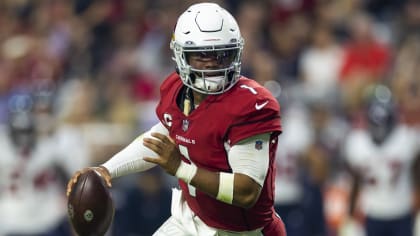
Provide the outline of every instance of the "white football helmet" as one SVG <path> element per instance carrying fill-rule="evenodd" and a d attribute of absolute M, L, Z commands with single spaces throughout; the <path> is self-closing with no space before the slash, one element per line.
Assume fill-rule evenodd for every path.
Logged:
<path fill-rule="evenodd" d="M 238 80 L 240 76 L 241 60 L 241 55 L 243 48 L 244 41 L 241 35 L 237 22 L 230 13 L 215 3 L 199 3 L 191 6 L 179 17 L 173 34 L 170 46 L 173 51 L 178 72 L 184 84 L 194 90 L 201 93 L 208 94 L 220 94 L 230 89 Z M 202 69 L 194 68 L 188 63 L 188 57 L 192 55 L 207 57 L 212 57 L 216 59 L 218 63 L 224 65 L 223 68 L 211 69 Z"/>

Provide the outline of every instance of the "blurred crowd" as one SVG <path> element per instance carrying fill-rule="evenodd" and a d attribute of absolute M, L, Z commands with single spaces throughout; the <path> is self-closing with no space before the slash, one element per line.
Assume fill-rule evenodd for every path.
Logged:
<path fill-rule="evenodd" d="M 72 235 L 67 219 L 66 210 L 65 183 L 74 171 L 83 167 L 100 164 L 158 121 L 154 111 L 159 94 L 159 86 L 164 77 L 176 69 L 168 43 L 177 18 L 191 3 L 202 1 L 156 0 L 1 0 L 0 5 L 0 235 Z M 242 74 L 266 86 L 280 102 L 282 108 L 283 130 L 280 140 L 277 162 L 276 209 L 285 222 L 291 236 L 332 235 L 363 235 L 364 216 L 362 207 L 352 200 L 352 188 L 354 181 L 348 172 L 343 147 L 350 132 L 365 125 L 366 103 L 372 93 L 379 85 L 388 88 L 395 103 L 398 123 L 414 130 L 419 145 L 420 104 L 420 0 L 221 0 L 216 2 L 231 11 L 238 21 L 245 43 L 242 65 Z M 150 235 L 170 214 L 170 188 L 176 184 L 175 180 L 157 169 L 136 175 L 115 179 L 112 190 L 116 212 L 109 235 Z M 411 214 L 420 209 L 419 163 L 415 169 L 415 152 L 409 164 L 412 174 L 413 190 Z M 356 204 L 353 216 L 349 212 L 352 204 Z M 351 217 L 355 227 L 347 227 Z"/>

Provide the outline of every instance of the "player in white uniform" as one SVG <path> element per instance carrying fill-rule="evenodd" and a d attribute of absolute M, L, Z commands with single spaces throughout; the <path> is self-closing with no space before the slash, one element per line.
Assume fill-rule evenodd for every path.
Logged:
<path fill-rule="evenodd" d="M 63 186 L 70 173 L 81 166 L 72 166 L 77 156 L 71 159 L 63 157 L 63 152 L 58 150 L 57 139 L 46 136 L 42 138 L 37 136 L 36 127 L 31 109 L 31 97 L 24 95 L 19 95 L 15 100 L 11 99 L 11 107 L 16 99 L 28 104 L 27 110 L 11 111 L 7 126 L 0 126 L 0 148 L 1 152 L 0 159 L 0 235 L 71 235 L 70 227 L 67 223 L 66 212 L 66 200 Z"/>
<path fill-rule="evenodd" d="M 399 124 L 390 90 L 384 86 L 379 86 L 374 90 L 372 98 L 367 104 L 366 116 L 367 120 L 367 129 L 358 128 L 351 131 L 345 143 L 344 152 L 347 162 L 354 177 L 354 185 L 350 213 L 354 214 L 355 200 L 360 187 L 360 209 L 366 218 L 365 227 L 367 236 L 391 235 L 389 236 L 412 235 L 413 229 L 412 185 L 410 173 L 410 169 L 419 146 L 418 135 L 415 130 L 411 129 L 403 124 Z"/>

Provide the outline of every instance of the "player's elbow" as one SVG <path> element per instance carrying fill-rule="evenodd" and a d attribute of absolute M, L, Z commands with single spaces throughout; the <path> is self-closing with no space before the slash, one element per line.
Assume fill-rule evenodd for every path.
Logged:
<path fill-rule="evenodd" d="M 257 201 L 259 197 L 259 191 L 254 191 L 246 194 L 241 194 L 241 196 L 236 199 L 235 198 L 235 203 L 239 206 L 243 208 L 248 209 L 253 207 Z"/>
<path fill-rule="evenodd" d="M 248 209 L 254 206 L 255 204 L 258 200 L 260 196 L 261 188 L 262 187 L 252 180 L 247 178 L 247 181 L 242 182 L 242 184 L 240 185 L 235 186 L 235 193 L 234 200 L 235 204 L 241 207 Z"/>

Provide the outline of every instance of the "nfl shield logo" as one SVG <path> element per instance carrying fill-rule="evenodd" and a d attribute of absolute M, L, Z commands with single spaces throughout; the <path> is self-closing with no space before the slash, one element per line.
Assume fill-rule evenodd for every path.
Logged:
<path fill-rule="evenodd" d="M 263 145 L 263 142 L 261 140 L 257 140 L 255 143 L 255 149 L 257 150 L 261 150 Z"/>
<path fill-rule="evenodd" d="M 183 120 L 182 125 L 182 129 L 184 132 L 188 130 L 189 126 L 189 121 L 187 120 Z"/>

